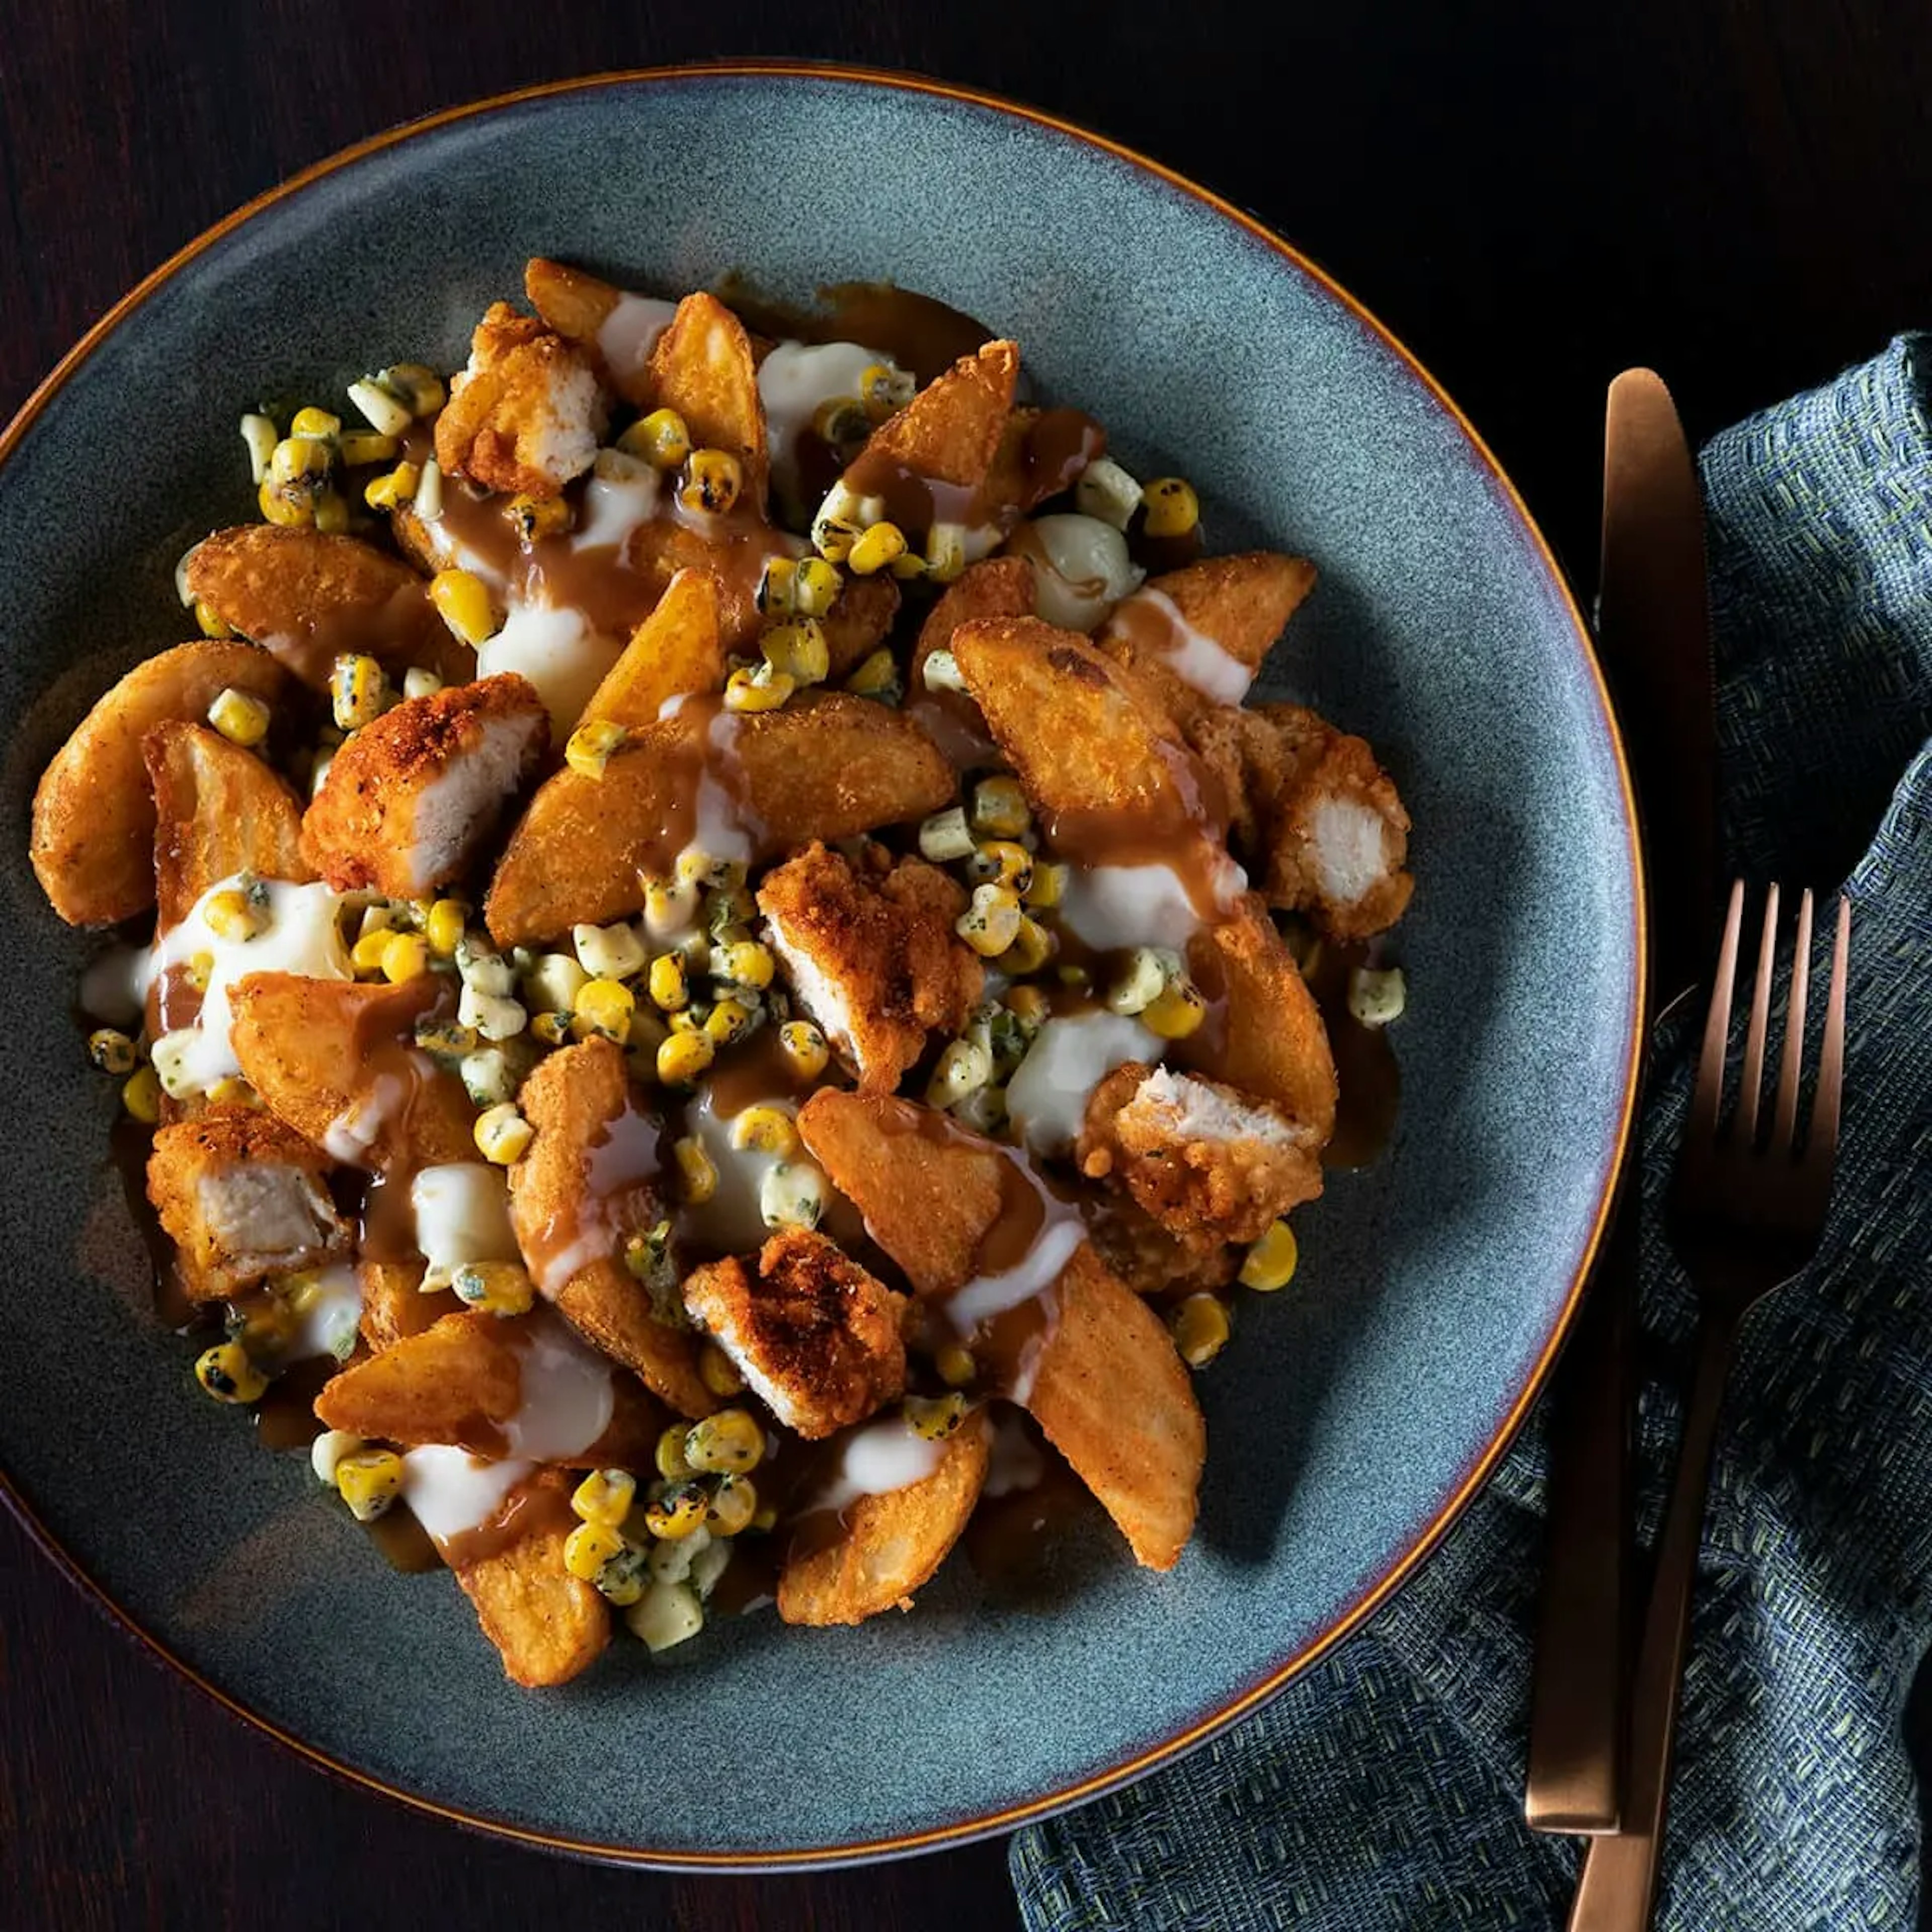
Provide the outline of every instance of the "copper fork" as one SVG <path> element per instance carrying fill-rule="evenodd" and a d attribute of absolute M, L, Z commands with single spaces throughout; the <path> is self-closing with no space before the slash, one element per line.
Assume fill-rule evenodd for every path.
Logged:
<path fill-rule="evenodd" d="M 1732 886 L 1669 1216 L 1672 1244 L 1699 1292 L 1700 1318 L 1696 1361 L 1679 1456 L 1648 1604 L 1631 1696 L 1626 1788 L 1619 1833 L 1588 1841 L 1569 1922 L 1570 1932 L 1640 1932 L 1652 1922 L 1676 1713 L 1712 1460 L 1729 1361 L 1743 1318 L 1757 1302 L 1797 1274 L 1815 1253 L 1826 1221 L 1834 1165 L 1842 1086 L 1850 908 L 1839 902 L 1826 1019 L 1808 1130 L 1800 1138 L 1798 1111 L 1813 920 L 1812 894 L 1801 899 L 1774 1110 L 1768 1134 L 1760 1135 L 1760 1102 L 1778 937 L 1778 888 L 1769 887 L 1735 1108 L 1727 1122 L 1722 1118 L 1726 1058 L 1743 911 L 1742 882 Z"/>

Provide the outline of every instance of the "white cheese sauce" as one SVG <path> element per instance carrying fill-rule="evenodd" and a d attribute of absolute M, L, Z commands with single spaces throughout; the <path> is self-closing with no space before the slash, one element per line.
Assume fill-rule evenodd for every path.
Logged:
<path fill-rule="evenodd" d="M 544 1311 L 518 1324 L 510 1339 L 519 1356 L 520 1379 L 519 1408 L 500 1425 L 506 1445 L 513 1456 L 541 1462 L 560 1462 L 584 1454 L 608 1428 L 614 1406 L 610 1360 L 580 1342 L 561 1321 Z"/>
<path fill-rule="evenodd" d="M 512 1490 L 536 1472 L 533 1462 L 482 1460 L 453 1446 L 427 1446 L 410 1450 L 403 1455 L 402 1498 L 431 1540 L 441 1544 L 482 1526 L 497 1514 Z"/>
<path fill-rule="evenodd" d="M 627 291 L 620 292 L 614 305 L 598 328 L 596 338 L 598 350 L 614 380 L 621 386 L 643 376 L 658 340 L 675 316 L 677 304 L 673 302 L 640 296 Z"/>

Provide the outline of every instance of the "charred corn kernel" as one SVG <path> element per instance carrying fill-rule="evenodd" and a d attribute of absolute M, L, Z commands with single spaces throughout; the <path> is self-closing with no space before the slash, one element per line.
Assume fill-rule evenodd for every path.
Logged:
<path fill-rule="evenodd" d="M 742 1408 L 724 1408 L 694 1424 L 688 1430 L 685 1452 L 686 1460 L 695 1471 L 716 1474 L 744 1474 L 756 1468 L 764 1456 L 765 1442 L 763 1430 L 754 1418 Z"/>
<path fill-rule="evenodd" d="M 847 566 L 854 574 L 862 576 L 872 575 L 907 553 L 908 545 L 904 532 L 895 524 L 881 520 L 865 530 L 852 547 L 846 560 Z"/>
<path fill-rule="evenodd" d="M 463 1058 L 458 1070 L 472 1104 L 483 1109 L 504 1105 L 512 1099 L 516 1085 L 506 1053 L 495 1046 L 484 1046 Z"/>
<path fill-rule="evenodd" d="M 728 998 L 717 1000 L 704 1020 L 702 1032 L 718 1047 L 730 1045 L 750 1032 L 756 1016 L 752 1008 L 739 1000 Z"/>
<path fill-rule="evenodd" d="M 968 694 L 968 688 L 951 650 L 940 648 L 927 653 L 921 668 L 921 680 L 928 689 Z"/>
<path fill-rule="evenodd" d="M 679 1483 L 647 1506 L 645 1514 L 646 1526 L 652 1536 L 666 1541 L 680 1540 L 704 1526 L 710 1500 L 706 1490 L 693 1480 Z"/>
<path fill-rule="evenodd" d="M 910 403 L 916 391 L 916 379 L 911 371 L 902 370 L 887 362 L 870 364 L 861 374 L 859 385 L 859 398 L 871 410 L 889 413 Z"/>
<path fill-rule="evenodd" d="M 1378 970 L 1360 966 L 1351 972 L 1348 984 L 1348 1001 L 1350 1013 L 1359 1024 L 1370 1030 L 1385 1027 L 1401 1017 L 1406 1009 L 1406 978 L 1400 968 Z"/>
<path fill-rule="evenodd" d="M 528 543 L 566 533 L 574 526 L 574 512 L 568 500 L 560 496 L 540 498 L 520 493 L 512 498 L 506 509 L 512 524 L 522 540 Z"/>
<path fill-rule="evenodd" d="M 1157 538 L 1180 537 L 1194 530 L 1199 521 L 1199 505 L 1196 491 L 1188 482 L 1179 477 L 1166 477 L 1150 481 L 1144 488 L 1144 528 L 1147 535 Z"/>
<path fill-rule="evenodd" d="M 660 408 L 650 412 L 628 428 L 617 440 L 615 446 L 626 453 L 643 459 L 656 470 L 669 472 L 681 466 L 692 454 L 690 434 L 683 417 L 674 409 Z"/>
<path fill-rule="evenodd" d="M 774 974 L 774 961 L 769 948 L 758 941 L 746 940 L 731 943 L 722 948 L 722 957 L 713 958 L 713 969 L 719 976 L 732 982 L 760 990 L 770 986 Z"/>
<path fill-rule="evenodd" d="M 1005 996 L 1005 1004 L 1021 1022 L 1024 1030 L 1036 1030 L 1048 1016 L 1050 1007 L 1047 994 L 1038 986 L 1019 986 L 1011 988 Z"/>
<path fill-rule="evenodd" d="M 154 1125 L 159 1120 L 161 1090 L 158 1076 L 152 1064 L 138 1066 L 122 1088 L 122 1106 L 130 1117 L 146 1125 Z"/>
<path fill-rule="evenodd" d="M 529 1031 L 544 1046 L 554 1047 L 566 1044 L 573 1038 L 571 1014 L 565 1010 L 538 1012 L 529 1022 Z"/>
<path fill-rule="evenodd" d="M 338 441 L 338 452 L 343 462 L 347 466 L 358 467 L 393 460 L 401 447 L 395 434 L 380 433 L 373 430 L 350 430 L 340 434 Z"/>
<path fill-rule="evenodd" d="M 762 712 L 782 708 L 796 687 L 790 674 L 774 670 L 768 664 L 758 670 L 742 668 L 730 673 L 724 694 L 726 709 L 738 712 Z"/>
<path fill-rule="evenodd" d="M 407 429 L 412 418 L 411 410 L 400 396 L 376 378 L 364 377 L 350 385 L 346 392 L 348 398 L 374 431 L 391 438 Z"/>
<path fill-rule="evenodd" d="M 1208 1002 L 1193 983 L 1184 979 L 1170 984 L 1138 1016 L 1142 1023 L 1163 1040 L 1178 1040 L 1189 1037 L 1200 1027 L 1206 1016 Z"/>
<path fill-rule="evenodd" d="M 381 955 L 381 970 L 385 978 L 393 983 L 402 983 L 420 976 L 430 969 L 431 951 L 428 941 L 422 934 L 410 932 L 392 934 Z"/>
<path fill-rule="evenodd" d="M 338 436 L 341 428 L 340 418 L 332 413 L 311 405 L 298 410 L 291 421 L 290 436 L 326 441 Z"/>
<path fill-rule="evenodd" d="M 1298 1244 L 1288 1222 L 1277 1219 L 1249 1250 L 1238 1273 L 1241 1285 L 1260 1292 L 1272 1292 L 1283 1288 L 1294 1276 L 1298 1262 Z"/>
<path fill-rule="evenodd" d="M 271 476 L 265 478 L 258 489 L 258 506 L 264 518 L 272 524 L 282 527 L 302 527 L 314 523 L 314 503 L 313 494 L 304 490 L 292 494 Z"/>
<path fill-rule="evenodd" d="M 716 1056 L 716 1044 L 702 1032 L 675 1032 L 668 1037 L 657 1049 L 655 1061 L 658 1078 L 666 1084 L 688 1084 L 697 1080 L 710 1068 Z"/>
<path fill-rule="evenodd" d="M 220 1402 L 248 1405 L 258 1400 L 267 1388 L 267 1381 L 239 1342 L 229 1341 L 208 1348 L 199 1357 L 194 1366 L 195 1378 L 205 1391 Z"/>
<path fill-rule="evenodd" d="M 424 464 L 411 498 L 412 508 L 421 519 L 433 521 L 440 518 L 442 508 L 443 476 L 440 464 L 432 458 Z"/>
<path fill-rule="evenodd" d="M 951 1041 L 942 1052 L 928 1084 L 926 1097 L 928 1106 L 942 1109 L 953 1106 L 990 1081 L 993 1070 L 992 1055 L 988 1048 L 976 1041 L 962 1039 Z"/>
<path fill-rule="evenodd" d="M 362 934 L 351 949 L 350 957 L 352 968 L 358 975 L 372 975 L 381 973 L 384 955 L 392 934 L 388 929 L 375 929 Z"/>
<path fill-rule="evenodd" d="M 929 816 L 921 824 L 917 838 L 921 855 L 932 863 L 944 864 L 971 856 L 976 848 L 963 807 L 952 806 Z"/>
<path fill-rule="evenodd" d="M 374 380 L 381 388 L 401 400 L 416 418 L 430 416 L 444 407 L 447 390 L 441 377 L 426 364 L 406 363 L 383 369 Z"/>
<path fill-rule="evenodd" d="M 232 630 L 212 604 L 205 600 L 200 600 L 194 605 L 194 614 L 198 628 L 205 637 L 218 640 L 225 640 L 234 636 Z"/>
<path fill-rule="evenodd" d="M 604 1564 L 593 1580 L 596 1588 L 609 1602 L 620 1608 L 636 1605 L 650 1584 L 647 1551 L 627 1540 L 622 1549 Z"/>
<path fill-rule="evenodd" d="M 320 488 L 331 466 L 331 453 L 326 442 L 309 436 L 296 434 L 284 439 L 276 446 L 270 460 L 268 474 L 272 482 L 287 490 L 292 486 L 306 488 L 312 494 Z"/>
<path fill-rule="evenodd" d="M 260 698 L 231 687 L 223 689 L 210 706 L 206 717 L 215 730 L 231 742 L 243 747 L 253 747 L 263 742 L 272 716 L 269 706 Z"/>
<path fill-rule="evenodd" d="M 620 1528 L 600 1520 L 580 1522 L 566 1538 L 563 1556 L 564 1566 L 568 1574 L 584 1581 L 595 1583 L 606 1564 L 622 1552 L 627 1545 Z"/>
<path fill-rule="evenodd" d="M 635 995 L 622 981 L 602 977 L 587 980 L 578 994 L 573 1006 L 574 1017 L 586 1035 L 596 1034 L 621 1045 L 628 1042 L 631 1021 L 635 1010 Z"/>
<path fill-rule="evenodd" d="M 835 515 L 821 517 L 814 523 L 812 536 L 822 559 L 835 566 L 848 562 L 854 548 L 862 534 L 861 526 L 848 518 Z"/>
<path fill-rule="evenodd" d="M 974 830 L 983 836 L 1002 840 L 1017 840 L 1030 828 L 1032 814 L 1023 788 L 1016 778 L 1001 775 L 980 780 L 974 787 L 970 819 Z"/>
<path fill-rule="evenodd" d="M 371 479 L 364 488 L 364 502 L 373 508 L 391 510 L 414 499 L 419 487 L 423 473 L 419 466 L 406 460 L 382 476 Z"/>
<path fill-rule="evenodd" d="M 746 1385 L 742 1377 L 729 1356 L 716 1342 L 706 1342 L 700 1350 L 698 1365 L 700 1378 L 711 1394 L 726 1400 L 742 1393 Z"/>
<path fill-rule="evenodd" d="M 1065 862 L 1035 860 L 1032 878 L 1022 897 L 1028 907 L 1036 909 L 1052 909 L 1061 904 L 1070 869 Z"/>
<path fill-rule="evenodd" d="M 970 1384 L 977 1376 L 977 1364 L 970 1352 L 962 1344 L 956 1341 L 946 1344 L 940 1348 L 935 1359 L 935 1366 L 940 1378 L 950 1388 L 962 1388 Z"/>
<path fill-rule="evenodd" d="M 706 1520 L 707 1527 L 717 1536 L 730 1538 L 749 1527 L 757 1512 L 759 1501 L 755 1484 L 742 1475 L 727 1474 L 713 1492 Z"/>
<path fill-rule="evenodd" d="M 824 629 L 817 619 L 797 617 L 769 627 L 758 639 L 760 652 L 773 674 L 788 676 L 797 688 L 821 682 L 830 672 L 830 650 Z"/>
<path fill-rule="evenodd" d="M 471 1027 L 449 1022 L 430 1021 L 418 1024 L 413 1038 L 418 1048 L 433 1055 L 448 1058 L 459 1058 L 476 1050 L 481 1044 L 481 1036 Z"/>
<path fill-rule="evenodd" d="M 133 1072 L 137 1060 L 134 1042 L 127 1034 L 115 1028 L 103 1028 L 90 1033 L 87 1043 L 88 1058 L 95 1067 L 114 1076 L 125 1076 Z"/>
<path fill-rule="evenodd" d="M 386 681 L 380 664 L 374 658 L 364 654 L 338 656 L 334 661 L 330 677 L 330 692 L 333 716 L 338 728 L 345 732 L 357 730 L 372 722 L 384 710 L 386 697 Z"/>
<path fill-rule="evenodd" d="M 720 449 L 700 448 L 692 451 L 686 460 L 684 479 L 678 490 L 679 501 L 688 509 L 721 514 L 730 510 L 736 501 L 742 485 L 742 469 L 736 455 Z"/>
<path fill-rule="evenodd" d="M 1032 880 L 1033 855 L 1014 838 L 1000 837 L 989 838 L 976 848 L 968 866 L 968 877 L 977 881 L 990 881 L 1006 887 L 1017 896 L 1023 894 Z"/>
<path fill-rule="evenodd" d="M 784 1023 L 779 1029 L 779 1042 L 782 1052 L 793 1073 L 802 1079 L 814 1079 L 824 1072 L 830 1058 L 827 1042 L 821 1030 L 810 1021 L 791 1021 Z"/>
<path fill-rule="evenodd" d="M 310 1445 L 310 1458 L 311 1469 L 318 1480 L 331 1487 L 334 1486 L 336 1470 L 344 1459 L 363 1448 L 364 1439 L 347 1431 L 330 1430 L 323 1431 Z"/>
<path fill-rule="evenodd" d="M 744 884 L 747 874 L 744 862 L 716 857 L 699 848 L 692 848 L 680 852 L 676 862 L 676 874 L 680 880 L 695 884 L 700 888 L 736 888 Z"/>
<path fill-rule="evenodd" d="M 793 1118 L 776 1106 L 760 1105 L 746 1108 L 733 1118 L 730 1132 L 731 1144 L 736 1149 L 788 1158 L 797 1151 L 800 1142 Z"/>
<path fill-rule="evenodd" d="M 608 720 L 595 719 L 585 722 L 572 731 L 566 743 L 565 754 L 568 766 L 580 775 L 593 778 L 602 776 L 611 756 L 625 744 L 628 735 L 624 728 Z"/>
<path fill-rule="evenodd" d="M 650 962 L 646 984 L 651 999 L 664 1012 L 680 1010 L 689 1004 L 690 994 L 686 962 L 682 953 L 674 950 L 661 953 Z"/>
<path fill-rule="evenodd" d="M 1166 962 L 1156 949 L 1144 946 L 1134 949 L 1105 994 L 1106 1004 L 1112 1012 L 1125 1016 L 1140 1015 L 1166 991 L 1169 976 Z"/>
<path fill-rule="evenodd" d="M 1048 928 L 1031 916 L 1022 916 L 1015 940 L 998 958 L 1000 969 L 1012 976 L 1019 977 L 1038 972 L 1053 958 L 1057 950 L 1057 940 Z"/>
<path fill-rule="evenodd" d="M 521 1115 L 514 1103 L 506 1102 L 489 1106 L 478 1117 L 472 1130 L 476 1144 L 486 1160 L 496 1165 L 508 1166 L 521 1157 L 529 1147 L 535 1131 L 530 1123 Z"/>
<path fill-rule="evenodd" d="M 392 1450 L 360 1449 L 339 1459 L 334 1469 L 334 1485 L 357 1520 L 368 1522 L 385 1514 L 401 1490 L 404 1470 L 400 1456 Z"/>
<path fill-rule="evenodd" d="M 264 413 L 249 412 L 241 416 L 238 430 L 249 452 L 251 482 L 259 487 L 268 476 L 270 461 L 279 437 L 274 422 Z"/>
<path fill-rule="evenodd" d="M 775 556 L 766 558 L 754 593 L 754 607 L 762 616 L 781 616 L 789 614 L 795 607 L 797 564 L 790 558 Z"/>
<path fill-rule="evenodd" d="M 1087 464 L 1075 484 L 1076 508 L 1079 513 L 1101 520 L 1124 532 L 1143 498 L 1142 487 L 1130 472 L 1104 456 Z"/>
<path fill-rule="evenodd" d="M 340 535 L 347 531 L 350 519 L 347 501 L 338 491 L 327 489 L 317 495 L 314 511 L 314 520 L 316 529 L 326 534 Z"/>
<path fill-rule="evenodd" d="M 940 584 L 951 584 L 962 574 L 966 566 L 965 542 L 966 532 L 962 526 L 950 524 L 935 524 L 928 535 L 926 553 L 926 574 Z"/>
<path fill-rule="evenodd" d="M 1212 1294 L 1197 1294 L 1186 1297 L 1169 1317 L 1169 1328 L 1182 1358 L 1191 1368 L 1203 1368 L 1217 1355 L 1230 1336 L 1230 1322 L 1226 1308 Z"/>
<path fill-rule="evenodd" d="M 897 662 L 890 649 L 883 646 L 869 654 L 844 680 L 844 688 L 855 694 L 875 699 L 896 700 L 901 689 Z"/>
<path fill-rule="evenodd" d="M 956 1432 L 967 1412 L 966 1398 L 956 1390 L 944 1396 L 934 1397 L 908 1396 L 904 1405 L 904 1416 L 908 1426 L 915 1435 L 927 1440 L 941 1440 Z"/>
<path fill-rule="evenodd" d="M 1022 916 L 1018 896 L 1006 887 L 990 883 L 976 886 L 968 910 L 956 921 L 956 931 L 976 952 L 991 958 L 1005 951 L 1017 937 Z"/>
<path fill-rule="evenodd" d="M 481 578 L 467 570 L 449 569 L 439 572 L 430 583 L 429 593 L 431 602 L 454 634 L 466 644 L 477 646 L 494 634 L 498 627 L 491 606 L 489 590 Z"/>
<path fill-rule="evenodd" d="M 434 902 L 424 922 L 424 936 L 431 950 L 440 958 L 452 958 L 463 936 L 469 911 L 463 901 L 446 897 Z"/>
<path fill-rule="evenodd" d="M 469 1307 L 505 1318 L 527 1313 L 534 1304 L 535 1287 L 527 1271 L 518 1264 L 508 1262 L 472 1262 L 458 1267 L 450 1280 L 457 1298 Z"/>
<path fill-rule="evenodd" d="M 928 570 L 925 559 L 915 550 L 909 549 L 892 561 L 890 568 L 891 574 L 896 579 L 907 580 L 925 576 Z"/>
<path fill-rule="evenodd" d="M 218 937 L 232 942 L 252 940 L 265 930 L 268 922 L 266 912 L 251 902 L 246 892 L 230 887 L 210 895 L 202 908 L 204 922 Z"/>
<path fill-rule="evenodd" d="M 583 1521 L 620 1528 L 632 1510 L 636 1492 L 635 1479 L 629 1472 L 620 1469 L 596 1470 L 586 1475 L 571 1497 L 572 1510 Z"/>
<path fill-rule="evenodd" d="M 696 1636 L 704 1627 L 704 1609 L 695 1592 L 686 1582 L 653 1581 L 638 1601 L 626 1611 L 626 1626 L 655 1655 Z"/>
<path fill-rule="evenodd" d="M 782 1162 L 766 1172 L 760 1187 L 760 1211 L 765 1226 L 773 1229 L 816 1228 L 824 1208 L 825 1176 L 815 1164 L 808 1160 L 792 1160 Z"/>
<path fill-rule="evenodd" d="M 674 1155 L 680 1172 L 683 1198 L 688 1205 L 702 1205 L 713 1198 L 718 1180 L 717 1169 L 703 1142 L 694 1137 L 686 1136 L 680 1138 L 674 1144 Z"/>
<path fill-rule="evenodd" d="M 697 1473 L 686 1456 L 686 1441 L 689 1431 L 688 1424 L 676 1424 L 663 1430 L 656 1442 L 653 1458 L 658 1473 L 666 1482 L 674 1484 L 688 1481 Z"/>
<path fill-rule="evenodd" d="M 854 395 L 826 398 L 814 411 L 812 422 L 814 433 L 837 451 L 844 452 L 865 442 L 875 424 L 861 399 Z"/>
<path fill-rule="evenodd" d="M 792 588 L 792 608 L 800 615 L 821 618 L 830 611 L 843 589 L 843 578 L 836 566 L 820 556 L 808 556 L 796 562 Z"/>

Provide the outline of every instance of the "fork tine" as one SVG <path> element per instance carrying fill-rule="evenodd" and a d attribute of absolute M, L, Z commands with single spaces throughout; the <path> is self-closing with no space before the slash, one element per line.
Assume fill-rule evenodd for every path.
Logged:
<path fill-rule="evenodd" d="M 1736 1142 L 1748 1149 L 1755 1140 L 1762 1084 L 1772 980 L 1774 969 L 1780 889 L 1775 882 L 1768 886 L 1733 1132 Z"/>
<path fill-rule="evenodd" d="M 1848 901 L 1841 896 L 1839 902 L 1833 952 L 1832 970 L 1822 1052 L 1805 1154 L 1805 1167 L 1816 1178 L 1828 1179 L 1834 1164 L 1838 1129 L 1843 1077 L 1850 910 Z"/>
<path fill-rule="evenodd" d="M 1741 879 L 1732 884 L 1720 954 L 1712 987 L 1696 1080 L 1684 1129 L 1687 1142 L 1707 1144 L 1714 1139 L 1716 1124 L 1722 1097 L 1724 1068 L 1742 915 L 1744 885 Z"/>
<path fill-rule="evenodd" d="M 1814 896 L 1808 887 L 1801 898 L 1771 1147 L 1794 1152 L 1796 1143 L 1796 1116 L 1808 1007 L 1809 967 L 1813 935 Z"/>

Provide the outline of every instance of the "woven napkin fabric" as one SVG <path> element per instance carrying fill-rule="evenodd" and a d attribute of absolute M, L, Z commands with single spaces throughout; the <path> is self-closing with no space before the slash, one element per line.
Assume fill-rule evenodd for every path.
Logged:
<path fill-rule="evenodd" d="M 1657 1923 L 1672 1932 L 1793 1932 L 1912 1924 L 1920 1832 L 1903 1720 L 1915 1670 L 1932 1640 L 1932 335 L 1900 337 L 1877 359 L 1719 436 L 1701 456 L 1716 643 L 1726 866 L 1748 879 L 1844 887 L 1854 905 L 1846 1107 L 1833 1218 L 1811 1268 L 1751 1316 L 1733 1372 L 1706 1526 Z M 1541 1543 L 1545 1444 L 1540 1411 L 1439 1552 L 1364 1630 L 1257 1714 L 1171 1769 L 1016 1836 L 1010 1870 L 1030 1932 L 1246 1932 L 1246 1928 L 1538 1928 L 1564 1924 L 1577 1864 L 1574 1843 L 1531 1834 L 1522 1822 L 1531 1627 Z M 1661 1234 L 1660 1210 L 1687 1100 L 1694 1016 L 1664 1042 L 1645 1118 L 1639 1533 L 1654 1543 L 1690 1375 L 1695 1300 Z M 1822 985 L 1831 902 L 1822 900 L 1814 972 Z"/>

